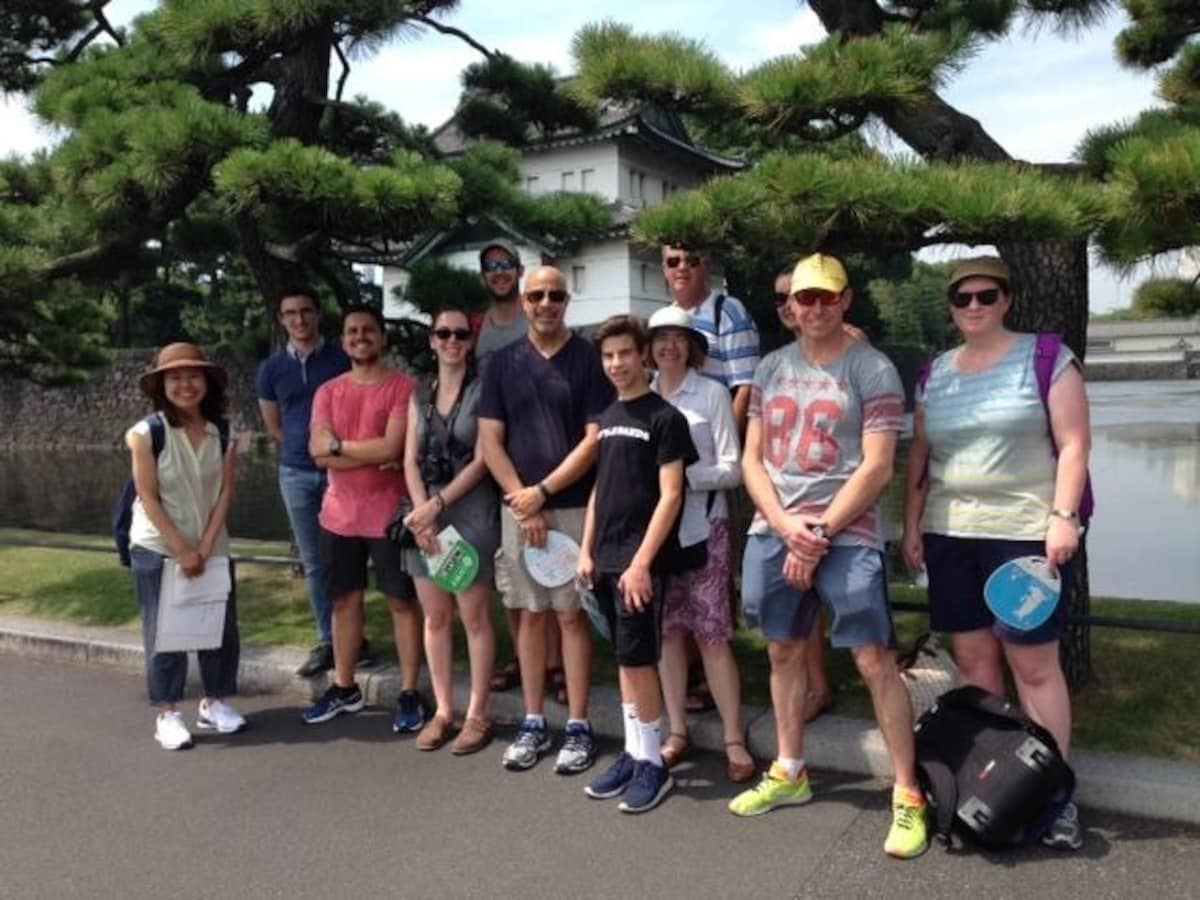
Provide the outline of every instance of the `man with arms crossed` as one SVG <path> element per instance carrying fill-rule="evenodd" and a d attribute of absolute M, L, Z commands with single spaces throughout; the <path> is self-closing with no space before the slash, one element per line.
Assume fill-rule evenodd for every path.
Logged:
<path fill-rule="evenodd" d="M 641 320 L 618 314 L 601 325 L 593 339 L 600 352 L 605 372 L 617 391 L 617 400 L 601 415 L 596 483 L 589 500 L 578 566 L 580 583 L 593 589 L 598 605 L 608 621 L 616 653 L 625 732 L 625 750 L 611 767 L 584 790 L 596 800 L 625 795 L 618 808 L 625 813 L 640 813 L 654 808 L 675 785 L 661 756 L 661 721 L 663 702 L 657 668 L 661 656 L 664 577 L 678 571 L 682 560 L 677 531 L 684 498 L 684 469 L 698 458 L 684 414 L 649 388 L 645 362 L 650 337 Z"/>
<path fill-rule="evenodd" d="M 309 598 L 318 632 L 318 642 L 296 674 L 306 678 L 333 668 L 331 601 L 324 589 L 324 570 L 320 562 L 318 517 L 327 484 L 327 474 L 316 466 L 308 450 L 312 400 L 316 390 L 323 384 L 349 370 L 351 362 L 335 341 L 325 341 L 320 332 L 320 310 L 313 291 L 305 286 L 291 286 L 281 292 L 276 316 L 289 337 L 287 345 L 263 362 L 257 374 L 258 403 L 267 432 L 280 447 L 279 487 L 306 576 Z"/>
<path fill-rule="evenodd" d="M 506 569 L 512 582 L 503 599 L 507 607 L 520 609 L 518 652 L 526 715 L 516 740 L 505 752 L 502 764 L 513 771 L 531 768 L 551 745 L 544 715 L 547 612 L 554 611 L 562 628 L 569 711 L 566 736 L 554 767 L 561 775 L 582 772 L 594 762 L 595 746 L 587 716 L 592 646 L 589 626 L 572 583 L 549 590 L 530 579 L 521 557 L 525 546 L 544 547 L 547 529 L 560 530 L 576 541 L 581 539 L 585 505 L 592 486 L 599 417 L 614 396 L 592 345 L 566 328 L 565 315 L 569 297 L 561 271 L 543 266 L 528 275 L 522 305 L 530 326 L 526 337 L 494 353 L 488 365 L 478 412 L 480 441 L 487 465 L 502 491 L 500 568 Z"/>
<path fill-rule="evenodd" d="M 343 347 L 352 362 L 351 371 L 321 386 L 314 398 L 309 449 L 318 467 L 328 471 L 330 483 L 320 513 L 322 560 L 326 568 L 326 590 L 334 598 L 333 619 L 334 679 L 327 692 L 301 715 L 306 724 L 325 723 L 339 714 L 361 711 L 365 701 L 353 675 L 363 635 L 363 600 L 367 582 L 368 557 L 373 562 L 377 587 L 388 599 L 400 668 L 401 691 L 392 729 L 399 732 L 419 732 L 427 712 L 416 689 L 422 655 L 422 620 L 412 579 L 403 571 L 401 546 L 386 537 L 386 528 L 407 492 L 402 472 L 394 464 L 402 455 L 409 400 L 415 384 L 411 377 L 391 370 L 381 356 L 387 343 L 382 314 L 370 306 L 348 308 L 343 323 Z"/>
<path fill-rule="evenodd" d="M 841 262 L 818 253 L 800 261 L 793 272 L 790 302 L 798 340 L 766 356 L 754 377 L 743 466 L 746 487 L 757 508 L 743 559 L 743 600 L 747 621 L 763 630 L 771 663 L 771 692 L 778 737 L 778 756 L 757 786 L 731 800 L 730 810 L 745 817 L 812 799 L 803 754 L 806 657 L 822 601 L 832 613 L 832 644 L 851 648 L 857 666 L 871 694 L 876 717 L 891 756 L 895 779 L 892 824 L 883 849 L 891 857 L 912 858 L 927 849 L 924 801 L 916 776 L 911 702 L 896 667 L 894 630 L 887 595 L 878 498 L 893 474 L 894 450 L 903 422 L 903 391 L 896 368 L 878 351 L 843 331 L 843 319 L 853 297 Z"/>

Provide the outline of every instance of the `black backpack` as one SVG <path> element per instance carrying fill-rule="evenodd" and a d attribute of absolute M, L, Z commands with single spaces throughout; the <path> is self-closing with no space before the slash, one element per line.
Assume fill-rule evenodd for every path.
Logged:
<path fill-rule="evenodd" d="M 137 497 L 136 486 L 131 476 L 125 484 L 113 509 L 111 529 L 120 564 L 125 567 L 131 567 L 130 542 L 130 534 L 133 504 Z M 166 423 L 160 412 L 154 412 L 145 419 L 149 426 L 153 457 L 157 460 L 165 446 L 166 432 Z M 222 458 L 227 451 L 230 437 L 228 420 L 222 420 L 218 425 Z"/>
<path fill-rule="evenodd" d="M 996 849 L 1035 842 L 1040 839 L 1073 796 L 1076 778 L 1049 732 L 1029 719 L 1018 707 L 975 686 L 964 686 L 947 692 L 917 721 L 915 737 L 918 775 L 930 805 L 933 829 L 949 847 L 952 831 L 986 847 Z"/>

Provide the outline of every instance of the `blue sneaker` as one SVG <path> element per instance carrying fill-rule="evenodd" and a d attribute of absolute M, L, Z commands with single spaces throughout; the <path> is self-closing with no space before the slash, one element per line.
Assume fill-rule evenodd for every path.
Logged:
<path fill-rule="evenodd" d="M 634 814 L 649 811 L 659 804 L 674 786 L 674 780 L 664 765 L 655 765 L 647 760 L 636 761 L 633 777 L 618 808 L 623 812 Z"/>
<path fill-rule="evenodd" d="M 330 686 L 318 701 L 301 713 L 301 720 L 307 724 L 319 724 L 330 720 L 342 713 L 355 713 L 361 710 L 365 703 L 363 695 L 357 684 L 349 688 L 341 688 L 335 684 Z"/>
<path fill-rule="evenodd" d="M 557 756 L 555 764 L 555 772 L 564 775 L 573 775 L 584 771 L 592 766 L 597 755 L 597 751 L 590 725 L 580 722 L 576 722 L 566 725 L 564 742 Z"/>
<path fill-rule="evenodd" d="M 409 690 L 400 692 L 392 727 L 395 733 L 413 733 L 421 730 L 428 716 L 428 711 L 421 695 L 416 690 Z"/>
<path fill-rule="evenodd" d="M 634 777 L 636 762 L 628 752 L 622 752 L 608 769 L 595 778 L 591 783 L 584 788 L 585 794 L 594 799 L 607 799 L 618 796 L 624 792 Z"/>
<path fill-rule="evenodd" d="M 550 748 L 551 743 L 546 725 L 535 719 L 525 718 L 514 741 L 505 751 L 502 758 L 502 765 L 507 769 L 517 771 L 526 770 L 534 766 L 542 755 Z"/>

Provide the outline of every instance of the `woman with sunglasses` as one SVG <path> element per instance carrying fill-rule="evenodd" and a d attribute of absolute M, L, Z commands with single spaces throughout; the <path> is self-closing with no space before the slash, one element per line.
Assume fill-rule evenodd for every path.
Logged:
<path fill-rule="evenodd" d="M 1004 562 L 1023 556 L 1045 556 L 1069 585 L 1071 564 L 1082 534 L 1079 516 L 1090 444 L 1088 402 L 1078 361 L 1064 346 L 1053 363 L 1049 396 L 1043 401 L 1035 370 L 1038 336 L 1010 331 L 1003 322 L 1012 305 L 1008 265 L 995 256 L 964 261 L 954 268 L 949 283 L 951 314 L 964 342 L 933 360 L 925 384 L 918 387 L 913 441 L 909 457 L 903 551 L 910 568 L 928 568 L 932 630 L 951 632 L 955 657 L 965 682 L 1004 695 L 1003 662 L 1008 661 L 1023 709 L 1053 735 L 1065 757 L 1071 734 L 1071 703 L 1059 659 L 1059 640 L 1066 621 L 1066 601 L 1061 599 L 1049 622 L 1024 632 L 998 622 L 984 603 L 983 588 L 988 575 Z M 1075 850 L 1083 844 L 1075 806 L 1071 803 L 1042 839 L 1048 846 Z"/>
<path fill-rule="evenodd" d="M 740 447 L 730 394 L 719 382 L 701 375 L 708 346 L 705 336 L 694 327 L 692 315 L 674 304 L 656 311 L 649 320 L 651 359 L 656 370 L 651 387 L 684 414 L 700 459 L 686 470 L 687 491 L 679 528 L 680 546 L 704 560 L 699 567 L 670 577 L 665 588 L 660 676 L 671 733 L 662 748 L 663 761 L 669 768 L 680 762 L 690 748 L 686 716 L 687 661 L 686 638 L 690 633 L 696 640 L 706 677 L 723 724 L 728 778 L 737 784 L 753 778 L 757 768 L 745 745 L 741 724 L 739 673 L 730 643 L 734 629 L 731 595 L 732 555 L 730 512 L 725 492 L 741 484 Z"/>
<path fill-rule="evenodd" d="M 473 753 L 488 745 L 493 734 L 488 708 L 495 642 L 489 607 L 493 584 L 493 560 L 499 541 L 499 496 L 477 447 L 477 409 L 481 385 L 471 372 L 472 334 L 465 311 L 445 308 L 435 315 L 429 343 L 437 360 L 437 376 L 414 393 L 409 406 L 404 461 L 405 477 L 414 508 L 405 521 L 419 548 L 405 551 L 405 569 L 413 576 L 424 613 L 424 642 L 436 705 L 435 713 L 416 738 L 418 750 L 436 750 L 448 741 L 454 724 L 452 629 L 455 601 L 467 637 L 471 690 L 463 726 L 450 751 L 458 755 Z M 433 555 L 439 551 L 438 533 L 451 524 L 479 555 L 479 570 L 472 584 L 454 596 L 431 581 L 422 552 Z"/>

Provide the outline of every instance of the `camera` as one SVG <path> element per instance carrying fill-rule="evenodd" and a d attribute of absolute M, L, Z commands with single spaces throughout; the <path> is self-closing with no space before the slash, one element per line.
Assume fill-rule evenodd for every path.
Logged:
<path fill-rule="evenodd" d="M 443 452 L 440 447 L 429 447 L 427 453 L 421 458 L 419 469 L 422 480 L 426 485 L 446 485 L 453 479 L 455 473 L 453 463 L 449 456 Z"/>

